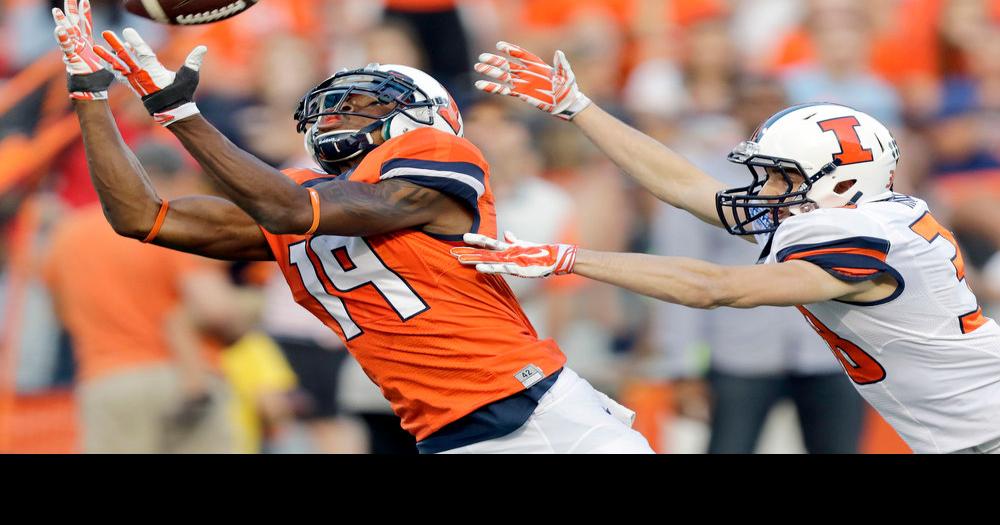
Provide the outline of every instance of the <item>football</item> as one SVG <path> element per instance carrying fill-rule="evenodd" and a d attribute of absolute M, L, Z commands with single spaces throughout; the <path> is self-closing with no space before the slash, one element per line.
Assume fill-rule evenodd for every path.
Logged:
<path fill-rule="evenodd" d="M 165 24 L 178 25 L 193 25 L 210 23 L 226 19 L 241 13 L 256 4 L 258 0 L 124 0 L 124 6 L 128 12 Z"/>

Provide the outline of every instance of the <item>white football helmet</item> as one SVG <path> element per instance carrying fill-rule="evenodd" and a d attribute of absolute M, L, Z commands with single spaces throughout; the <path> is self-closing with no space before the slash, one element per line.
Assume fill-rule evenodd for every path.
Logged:
<path fill-rule="evenodd" d="M 343 70 L 316 86 L 300 102 L 295 114 L 299 133 L 305 133 L 305 148 L 318 164 L 330 173 L 338 171 L 337 164 L 364 154 L 376 147 L 372 133 L 379 133 L 387 140 L 422 127 L 430 127 L 459 136 L 464 134 L 463 120 L 454 99 L 438 81 L 423 71 L 407 66 L 371 63 L 361 69 Z M 316 125 L 326 115 L 354 115 L 372 119 L 373 123 L 360 129 L 323 132 Z M 372 98 L 371 108 L 395 103 L 389 113 L 343 110 L 344 103 L 353 94 Z"/>
<path fill-rule="evenodd" d="M 717 207 L 720 218 L 728 231 L 738 235 L 768 233 L 778 229 L 778 209 L 787 208 L 793 215 L 817 208 L 839 207 L 884 199 L 891 196 L 893 178 L 899 157 L 899 150 L 893 137 L 886 127 L 870 115 L 846 106 L 828 103 L 814 103 L 790 107 L 772 116 L 758 128 L 751 139 L 738 145 L 728 157 L 730 161 L 748 166 L 754 178 L 749 186 L 725 190 L 717 194 Z M 768 170 L 780 172 L 788 186 L 783 194 L 765 196 L 758 195 L 768 178 Z M 795 170 L 805 179 L 798 187 L 793 189 L 788 170 Z M 839 192 L 835 189 L 841 182 L 855 182 Z M 732 216 L 724 212 L 731 209 Z"/>

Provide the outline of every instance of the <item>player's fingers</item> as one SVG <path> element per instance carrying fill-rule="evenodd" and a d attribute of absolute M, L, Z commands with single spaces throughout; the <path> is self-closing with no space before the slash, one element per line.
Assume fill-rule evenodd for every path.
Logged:
<path fill-rule="evenodd" d="M 505 231 L 504 234 L 504 241 L 511 244 L 515 244 L 519 242 L 519 240 L 512 231 Z"/>
<path fill-rule="evenodd" d="M 115 54 L 128 68 L 130 73 L 137 71 L 141 69 L 132 57 L 122 41 L 113 31 L 107 30 L 101 33 L 105 40 L 111 47 L 111 49 Z"/>
<path fill-rule="evenodd" d="M 522 70 L 525 72 L 530 72 L 547 79 L 551 77 L 553 69 L 545 63 L 536 63 L 528 61 L 522 61 L 523 66 Z"/>
<path fill-rule="evenodd" d="M 65 29 L 68 35 L 72 28 L 72 25 L 69 20 L 65 14 L 61 9 L 57 8 L 53 8 L 52 11 L 53 18 L 57 26 Z"/>
<path fill-rule="evenodd" d="M 488 77 L 496 79 L 502 82 L 509 82 L 511 78 L 510 70 L 480 62 L 474 65 L 474 69 L 475 71 Z"/>
<path fill-rule="evenodd" d="M 485 235 L 470 233 L 463 234 L 463 241 L 470 245 L 484 247 L 493 250 L 502 249 L 498 240 Z"/>
<path fill-rule="evenodd" d="M 490 53 L 481 53 L 478 58 L 479 62 L 502 68 L 509 68 L 509 62 L 506 58 Z"/>
<path fill-rule="evenodd" d="M 552 68 L 545 61 L 533 54 L 517 46 L 503 42 L 497 44 L 499 50 L 502 44 L 510 47 L 505 47 L 501 49 L 511 57 L 517 59 L 510 62 L 512 70 L 519 69 L 528 70 L 547 77 L 551 74 Z"/>
<path fill-rule="evenodd" d="M 572 71 L 569 63 L 563 51 L 561 50 L 557 50 L 554 55 L 553 62 L 553 68 L 557 70 L 561 70 L 568 73 Z"/>
<path fill-rule="evenodd" d="M 561 78 L 564 85 L 568 86 L 575 80 L 575 76 L 567 59 L 562 51 L 558 50 L 554 58 L 555 66 L 553 73 L 553 77 Z"/>
<path fill-rule="evenodd" d="M 467 247 L 455 247 L 450 250 L 451 254 L 462 262 L 467 263 L 473 261 L 482 262 L 481 254 L 484 252 L 481 248 Z"/>
<path fill-rule="evenodd" d="M 113 31 L 109 30 L 102 31 L 102 36 L 111 48 L 112 51 L 116 53 L 126 52 L 127 51 L 124 44 L 121 40 Z"/>
<path fill-rule="evenodd" d="M 54 30 L 54 34 L 57 41 L 60 47 L 64 53 L 69 53 L 73 51 L 73 46 L 68 33 L 65 28 L 61 26 L 57 26 Z"/>
<path fill-rule="evenodd" d="M 79 26 L 83 35 L 88 41 L 92 41 L 93 36 L 92 34 L 93 28 L 91 6 L 89 0 L 82 0 L 79 4 L 80 16 Z"/>
<path fill-rule="evenodd" d="M 79 12 L 77 0 L 65 0 L 64 5 L 64 12 L 66 13 L 67 17 L 72 25 L 78 27 L 79 25 Z"/>
<path fill-rule="evenodd" d="M 507 261 L 507 259 L 502 252 L 473 248 L 470 248 L 466 251 L 452 252 L 453 256 L 462 264 L 500 263 Z"/>
<path fill-rule="evenodd" d="M 550 87 L 552 83 L 552 74 L 548 71 L 537 71 L 530 69 L 523 69 L 517 70 L 511 69 L 511 76 L 514 81 L 530 82 L 540 86 Z"/>
<path fill-rule="evenodd" d="M 510 87 L 499 84 L 482 80 L 478 80 L 474 84 L 476 88 L 487 93 L 503 95 L 511 95 L 512 93 Z"/>
<path fill-rule="evenodd" d="M 500 264 L 477 264 L 475 267 L 478 272 L 488 274 L 493 274 L 504 273 L 504 265 Z"/>
<path fill-rule="evenodd" d="M 496 45 L 498 50 L 512 57 L 527 61 L 544 64 L 544 61 L 539 57 L 519 46 L 503 41 L 499 41 Z"/>
<path fill-rule="evenodd" d="M 94 45 L 94 52 L 103 60 L 112 66 L 113 69 L 123 75 L 128 75 L 130 72 L 127 66 L 123 63 L 112 53 L 102 46 L 98 45 Z"/>
<path fill-rule="evenodd" d="M 185 61 L 185 66 L 195 71 L 199 71 L 204 59 L 204 57 L 208 50 L 207 46 L 199 45 L 189 54 Z"/>
<path fill-rule="evenodd" d="M 456 258 L 460 264 L 472 266 L 470 265 L 483 264 L 489 259 L 484 259 L 480 257 L 473 255 L 468 255 L 466 256 L 456 256 Z"/>
<path fill-rule="evenodd" d="M 134 28 L 128 27 L 123 30 L 122 37 L 130 46 L 135 55 L 137 61 L 144 67 L 148 67 L 152 61 L 157 61 L 155 53 Z"/>

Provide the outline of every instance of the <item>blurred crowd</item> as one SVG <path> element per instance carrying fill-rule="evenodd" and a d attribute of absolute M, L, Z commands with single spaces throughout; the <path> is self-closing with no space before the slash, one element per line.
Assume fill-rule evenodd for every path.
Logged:
<path fill-rule="evenodd" d="M 818 101 L 846 103 L 887 123 L 902 150 L 894 189 L 928 200 L 939 221 L 954 230 L 965 254 L 970 284 L 992 317 L 1000 310 L 1000 0 L 263 0 L 245 14 L 222 23 L 180 28 L 163 26 L 126 14 L 117 1 L 92 0 L 96 28 L 137 27 L 170 68 L 198 43 L 210 46 L 197 98 L 201 112 L 234 142 L 276 167 L 312 166 L 291 119 L 297 103 L 311 87 L 340 69 L 375 62 L 411 65 L 426 70 L 447 85 L 463 112 L 467 136 L 489 160 L 500 228 L 537 242 L 577 242 L 588 248 L 691 256 L 727 264 L 752 264 L 756 250 L 660 203 L 628 180 L 573 126 L 517 102 L 477 93 L 471 64 L 499 40 L 516 43 L 547 59 L 559 48 L 566 53 L 583 91 L 602 107 L 678 151 L 715 177 L 735 186 L 748 178 L 744 167 L 726 162 L 725 155 L 771 114 L 790 104 Z M 60 65 L 45 83 L 29 81 L 55 53 L 49 9 L 62 1 L 0 0 L 0 193 L 0 383 L 14 387 L 1 433 L 16 435 L 30 417 L 17 401 L 61 389 L 74 391 L 75 450 L 413 453 L 413 445 L 378 393 L 331 333 L 295 304 L 273 264 L 221 264 L 114 237 L 96 205 L 78 132 L 62 120 L 68 111 Z M 796 408 L 798 448 L 812 452 L 859 452 L 870 416 L 829 350 L 792 308 L 700 311 L 662 304 L 600 284 L 570 277 L 548 280 L 510 280 L 540 336 L 556 338 L 576 372 L 640 412 L 639 426 L 659 451 L 751 452 L 759 449 L 761 430 L 773 406 L 790 399 Z M 153 175 L 162 195 L 215 192 L 175 141 L 152 123 L 139 102 L 111 97 L 122 132 Z M 670 432 L 672 421 L 701 424 L 707 437 L 685 448 Z"/>

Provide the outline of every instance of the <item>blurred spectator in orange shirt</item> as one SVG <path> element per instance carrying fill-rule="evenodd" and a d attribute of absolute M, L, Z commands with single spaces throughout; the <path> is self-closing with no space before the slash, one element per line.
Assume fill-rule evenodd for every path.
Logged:
<path fill-rule="evenodd" d="M 228 389 L 217 375 L 218 353 L 183 336 L 197 329 L 231 340 L 241 329 L 236 326 L 240 313 L 231 297 L 227 277 L 206 259 L 147 245 L 117 235 L 108 224 L 98 204 L 75 211 L 56 227 L 44 271 L 57 311 L 70 334 L 79 368 L 78 393 L 84 452 L 123 453 L 192 452 L 233 452 L 231 423 L 224 408 Z M 190 193 L 196 178 L 179 153 L 169 146 L 149 143 L 137 149 L 137 155 L 162 195 L 171 196 Z M 189 313 L 196 327 L 178 313 Z"/>

